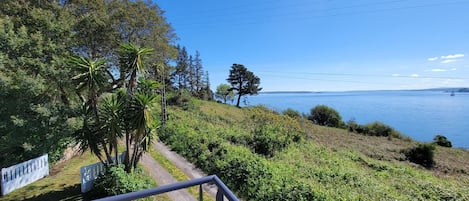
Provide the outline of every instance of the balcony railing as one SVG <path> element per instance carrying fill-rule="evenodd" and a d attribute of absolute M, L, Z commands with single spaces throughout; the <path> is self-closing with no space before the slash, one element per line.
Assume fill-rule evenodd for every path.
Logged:
<path fill-rule="evenodd" d="M 240 201 L 225 184 L 215 175 L 205 177 L 177 183 L 161 186 L 155 188 L 147 189 L 135 192 L 128 193 L 99 199 L 96 201 L 124 201 L 137 199 L 147 197 L 164 193 L 177 190 L 194 186 L 199 185 L 199 200 L 201 201 L 203 200 L 202 185 L 205 184 L 215 184 L 218 188 L 216 196 L 216 201 L 223 201 L 225 197 L 230 201 Z"/>

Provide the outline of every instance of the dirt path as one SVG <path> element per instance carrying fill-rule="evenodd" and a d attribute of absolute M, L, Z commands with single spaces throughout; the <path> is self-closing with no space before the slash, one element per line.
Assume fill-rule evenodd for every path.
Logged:
<path fill-rule="evenodd" d="M 156 181 L 159 186 L 179 182 L 167 171 L 156 161 L 150 156 L 146 154 L 144 154 L 141 159 L 141 161 L 143 165 L 149 172 L 151 177 Z M 178 201 L 197 201 L 186 189 L 182 189 L 180 190 L 169 192 L 167 193 L 169 197 L 173 200 Z"/>
<path fill-rule="evenodd" d="M 154 145 L 157 151 L 159 152 L 170 161 L 178 168 L 182 170 L 188 177 L 192 179 L 207 176 L 206 174 L 199 169 L 198 169 L 191 163 L 181 156 L 179 155 L 175 152 L 170 150 L 170 148 L 164 144 L 158 141 L 154 141 Z M 214 185 L 203 185 L 203 189 L 206 191 L 214 198 L 216 197 L 217 187 Z"/>

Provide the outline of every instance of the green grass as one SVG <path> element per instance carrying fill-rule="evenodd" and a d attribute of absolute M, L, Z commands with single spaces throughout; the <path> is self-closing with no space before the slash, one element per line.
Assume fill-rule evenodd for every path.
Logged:
<path fill-rule="evenodd" d="M 57 165 L 50 170 L 51 175 L 50 175 L 36 182 L 16 190 L 5 196 L 0 198 L 1 201 L 14 200 L 71 200 L 85 200 L 81 193 L 80 186 L 80 167 L 88 165 L 96 162 L 96 158 L 87 152 L 82 155 L 73 158 L 63 165 Z"/>

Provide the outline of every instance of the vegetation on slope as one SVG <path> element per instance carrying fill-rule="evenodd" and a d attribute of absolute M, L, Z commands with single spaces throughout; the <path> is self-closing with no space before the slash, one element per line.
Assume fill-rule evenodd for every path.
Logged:
<path fill-rule="evenodd" d="M 436 147 L 433 167 L 428 169 L 408 161 L 404 151 L 417 145 L 410 140 L 357 134 L 342 129 L 318 126 L 303 118 L 294 118 L 276 113 L 261 106 L 245 108 L 238 108 L 222 104 L 198 101 L 193 101 L 191 107 L 171 107 L 169 111 L 169 121 L 162 129 L 160 138 L 209 174 L 216 174 L 242 197 L 252 200 L 414 200 L 469 200 L 469 162 L 469 152 L 459 149 L 451 149 L 443 147 Z"/>

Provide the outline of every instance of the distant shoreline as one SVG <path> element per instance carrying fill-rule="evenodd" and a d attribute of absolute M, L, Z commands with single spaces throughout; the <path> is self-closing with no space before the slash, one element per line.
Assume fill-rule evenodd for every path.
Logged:
<path fill-rule="evenodd" d="M 391 90 L 360 90 L 340 91 L 262 91 L 258 93 L 261 94 L 298 94 L 305 93 L 303 94 L 320 93 L 331 93 L 352 92 L 383 92 L 387 91 L 391 92 L 396 91 L 439 91 L 449 93 L 453 92 L 460 93 L 469 93 L 469 88 L 465 87 L 459 87 L 457 88 L 440 88 L 420 89 L 411 89 Z"/>

